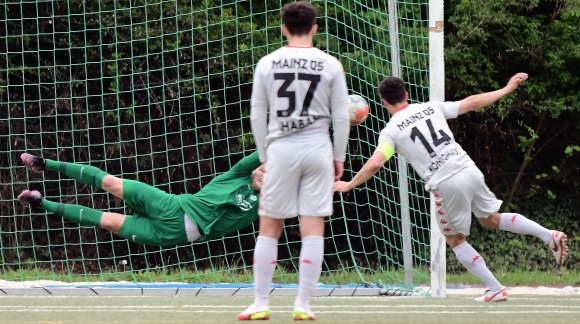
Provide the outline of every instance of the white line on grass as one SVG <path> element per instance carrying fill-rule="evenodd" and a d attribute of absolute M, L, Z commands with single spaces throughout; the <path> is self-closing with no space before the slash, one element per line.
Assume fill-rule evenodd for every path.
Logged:
<path fill-rule="evenodd" d="M 411 310 L 391 311 L 387 310 L 383 311 L 373 310 L 375 311 L 354 311 L 335 310 L 331 311 L 316 311 L 317 314 L 430 314 L 434 315 L 445 314 L 501 314 L 531 314 L 580 314 L 580 311 L 515 311 L 511 310 L 501 311 L 446 311 L 442 310 L 426 311 L 415 311 Z M 184 310 L 174 309 L 170 310 L 148 309 L 115 309 L 115 312 L 122 312 L 126 313 L 133 312 L 175 313 L 237 313 L 237 311 L 231 310 Z M 9 312 L 37 312 L 41 313 L 46 312 L 66 312 L 70 313 L 81 312 L 110 312 L 110 309 L 40 309 L 29 308 L 25 309 L 13 309 Z M 285 313 L 288 311 L 271 310 L 271 313 Z"/>
<path fill-rule="evenodd" d="M 238 309 L 246 307 L 248 305 L 177 305 L 173 306 L 159 305 L 125 305 L 121 306 L 89 305 L 83 306 L 71 305 L 67 306 L 59 305 L 0 305 L 0 309 L 14 310 L 15 308 L 22 309 L 29 309 L 82 310 L 102 310 L 122 310 L 126 309 L 133 310 L 163 310 L 205 308 L 209 309 L 218 307 L 221 309 Z M 494 307 L 507 308 L 543 308 L 578 309 L 580 312 L 580 305 L 527 305 L 508 303 L 500 304 L 488 304 L 466 305 L 391 305 L 387 306 L 383 305 L 358 305 L 350 307 L 358 309 L 362 308 L 366 309 L 385 308 L 389 309 L 396 308 L 435 308 L 439 309 L 446 308 L 479 308 L 490 309 Z M 330 309 L 341 308 L 341 309 L 350 308 L 347 305 L 312 305 L 316 309 Z M 275 305 L 271 308 L 280 309 L 293 309 L 293 306 L 279 306 Z"/>

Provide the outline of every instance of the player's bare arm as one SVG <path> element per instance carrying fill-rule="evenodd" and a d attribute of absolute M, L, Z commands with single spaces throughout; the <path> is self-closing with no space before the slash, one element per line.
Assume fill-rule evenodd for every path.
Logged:
<path fill-rule="evenodd" d="M 337 181 L 342 177 L 344 169 L 344 162 L 340 161 L 334 160 L 335 179 L 335 181 Z"/>
<path fill-rule="evenodd" d="M 335 182 L 334 187 L 334 192 L 347 192 L 351 190 L 361 184 L 366 182 L 371 178 L 383 167 L 387 160 L 385 157 L 384 153 L 380 151 L 376 151 L 371 157 L 364 165 L 351 181 L 347 182 L 343 181 L 339 181 Z"/>
<path fill-rule="evenodd" d="M 470 96 L 462 100 L 460 105 L 459 112 L 460 115 L 464 113 L 476 110 L 485 107 L 494 103 L 503 97 L 507 95 L 517 89 L 528 77 L 528 73 L 518 73 L 511 77 L 508 83 L 504 88 L 494 91 Z"/>

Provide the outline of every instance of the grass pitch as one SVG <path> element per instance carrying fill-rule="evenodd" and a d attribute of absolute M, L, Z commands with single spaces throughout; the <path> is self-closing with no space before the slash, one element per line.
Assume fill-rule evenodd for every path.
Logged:
<path fill-rule="evenodd" d="M 451 297 L 440 299 L 420 297 L 322 297 L 313 298 L 311 304 L 313 310 L 318 316 L 316 323 L 408 323 L 574 323 L 580 318 L 580 295 L 517 295 L 510 297 L 509 301 L 504 303 L 484 304 L 474 302 L 471 296 Z M 11 296 L 1 296 L 0 301 L 0 323 L 40 323 L 45 324 L 72 323 L 236 323 L 235 316 L 253 301 L 251 297 L 222 297 L 206 296 L 184 297 L 171 296 L 157 297 L 146 296 L 132 297 L 115 297 L 95 296 L 85 297 L 39 296 L 35 297 Z M 272 296 L 271 301 L 271 316 L 270 323 L 293 323 L 291 316 L 293 297 Z"/>

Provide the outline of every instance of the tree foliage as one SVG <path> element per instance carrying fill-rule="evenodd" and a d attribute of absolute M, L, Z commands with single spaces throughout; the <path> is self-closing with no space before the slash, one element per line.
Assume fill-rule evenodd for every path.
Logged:
<path fill-rule="evenodd" d="M 574 0 L 551 1 L 531 0 L 492 0 L 483 2 L 472 0 L 453 0 L 447 5 L 446 42 L 445 56 L 448 99 L 459 99 L 474 93 L 493 90 L 506 84 L 510 76 L 518 72 L 527 72 L 530 77 L 526 84 L 507 98 L 479 114 L 473 114 L 460 118 L 455 126 L 463 144 L 488 176 L 488 181 L 511 202 L 524 201 L 529 198 L 546 199 L 575 199 L 580 192 L 579 155 L 575 149 L 579 145 L 580 80 L 578 74 L 580 63 L 580 34 L 576 31 L 580 22 L 580 4 Z"/>

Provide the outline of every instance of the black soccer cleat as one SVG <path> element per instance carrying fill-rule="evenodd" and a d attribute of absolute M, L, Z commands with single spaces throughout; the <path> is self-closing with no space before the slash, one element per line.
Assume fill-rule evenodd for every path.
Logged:
<path fill-rule="evenodd" d="M 45 161 L 42 157 L 32 155 L 27 153 L 23 153 L 20 157 L 25 166 L 29 168 L 33 171 L 37 173 L 42 173 L 44 170 L 46 162 Z"/>
<path fill-rule="evenodd" d="M 43 199 L 42 195 L 39 191 L 33 190 L 35 191 L 25 190 L 18 196 L 18 199 L 21 203 L 25 205 L 29 205 L 32 207 L 37 208 L 42 206 Z"/>

